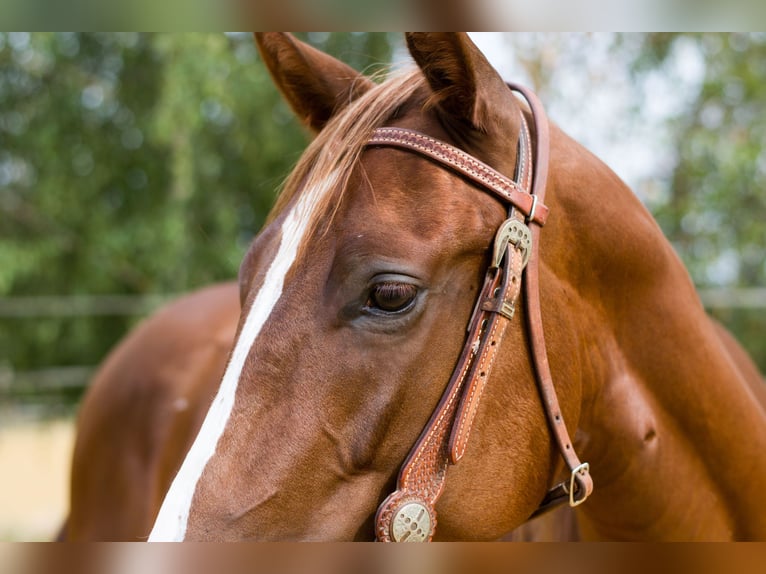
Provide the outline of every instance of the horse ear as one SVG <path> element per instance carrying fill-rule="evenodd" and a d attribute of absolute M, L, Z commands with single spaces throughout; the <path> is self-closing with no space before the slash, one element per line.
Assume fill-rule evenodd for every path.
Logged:
<path fill-rule="evenodd" d="M 277 86 L 302 122 L 316 132 L 322 129 L 332 116 L 375 85 L 367 78 L 349 66 L 285 33 L 256 33 L 255 38 L 262 57 Z"/>
<path fill-rule="evenodd" d="M 433 93 L 432 101 L 441 111 L 483 133 L 487 133 L 495 126 L 505 126 L 517 116 L 517 107 L 508 103 L 515 101 L 502 78 L 472 41 L 466 33 L 406 33 L 406 39 L 409 51 L 427 79 Z M 513 110 L 513 117 L 509 113 L 509 108 Z"/>

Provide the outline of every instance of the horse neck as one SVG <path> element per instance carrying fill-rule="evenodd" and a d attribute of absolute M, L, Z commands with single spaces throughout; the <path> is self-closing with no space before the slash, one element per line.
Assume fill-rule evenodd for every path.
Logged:
<path fill-rule="evenodd" d="M 549 307 L 548 321 L 561 324 L 546 332 L 552 364 L 558 354 L 567 360 L 558 367 L 564 378 L 572 378 L 572 364 L 579 365 L 577 381 L 563 382 L 565 394 L 579 381 L 582 399 L 576 442 L 583 460 L 589 460 L 597 489 L 583 508 L 583 531 L 591 536 L 611 538 L 692 539 L 763 538 L 766 534 L 766 494 L 762 488 L 766 473 L 766 415 L 723 346 L 715 326 L 706 315 L 685 269 L 649 214 L 614 173 L 576 144 L 556 131 L 553 138 L 549 200 L 552 216 L 543 232 L 541 285 L 543 301 L 567 301 L 558 309 Z"/>

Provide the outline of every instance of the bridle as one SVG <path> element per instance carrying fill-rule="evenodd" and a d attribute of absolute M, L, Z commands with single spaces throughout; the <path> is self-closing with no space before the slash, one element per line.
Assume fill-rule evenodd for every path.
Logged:
<path fill-rule="evenodd" d="M 534 124 L 536 158 L 533 157 L 529 127 L 522 112 L 516 171 L 513 181 L 459 149 L 413 130 L 389 127 L 375 129 L 367 145 L 397 147 L 422 155 L 462 175 L 496 196 L 508 207 L 508 217 L 496 232 L 491 262 L 468 324 L 466 342 L 449 382 L 431 418 L 400 469 L 396 490 L 383 501 L 376 514 L 376 538 L 381 541 L 430 541 L 435 531 L 436 519 L 435 505 L 444 487 L 447 468 L 462 459 L 481 398 L 507 327 L 514 315 L 516 302 L 524 284 L 526 313 L 533 367 L 547 420 L 559 450 L 570 472 L 568 479 L 549 490 L 532 517 L 566 501 L 573 507 L 585 501 L 592 491 L 593 486 L 588 463 L 581 463 L 575 452 L 564 422 L 552 379 L 545 345 L 539 296 L 539 233 L 549 214 L 544 202 L 549 157 L 549 130 L 546 115 L 536 95 L 522 86 L 509 84 L 510 89 L 521 94 L 528 103 Z"/>

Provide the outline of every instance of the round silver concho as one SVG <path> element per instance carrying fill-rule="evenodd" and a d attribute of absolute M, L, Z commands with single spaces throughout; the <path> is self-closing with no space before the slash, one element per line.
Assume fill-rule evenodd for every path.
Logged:
<path fill-rule="evenodd" d="M 431 517 L 427 508 L 423 505 L 417 502 L 411 502 L 404 505 L 397 510 L 393 518 L 390 529 L 392 539 L 396 542 L 424 542 L 429 538 L 431 529 Z"/>

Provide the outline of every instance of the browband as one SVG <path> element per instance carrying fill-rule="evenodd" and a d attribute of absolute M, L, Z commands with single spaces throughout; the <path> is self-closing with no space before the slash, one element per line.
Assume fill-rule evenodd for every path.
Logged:
<path fill-rule="evenodd" d="M 549 212 L 548 208 L 539 201 L 516 181 L 512 180 L 475 158 L 455 147 L 413 130 L 402 128 L 378 128 L 373 133 L 367 145 L 391 146 L 415 151 L 453 169 L 498 196 L 500 200 L 517 208 L 532 221 L 544 226 Z"/>

